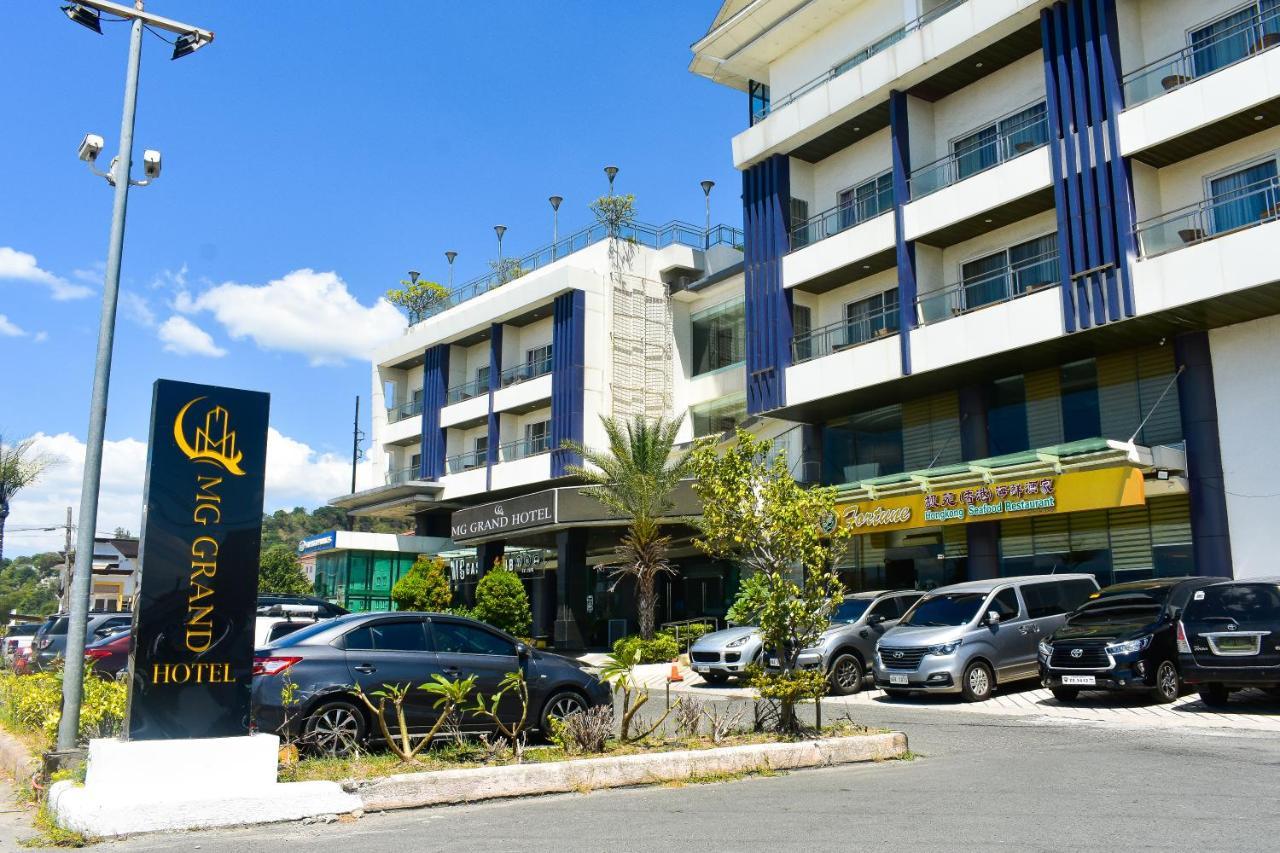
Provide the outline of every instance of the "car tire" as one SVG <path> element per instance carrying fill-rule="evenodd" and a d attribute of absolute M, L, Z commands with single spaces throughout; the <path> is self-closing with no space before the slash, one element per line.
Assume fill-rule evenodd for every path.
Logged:
<path fill-rule="evenodd" d="M 1203 684 L 1198 687 L 1199 699 L 1207 706 L 1213 708 L 1222 708 L 1229 705 L 1230 690 L 1223 684 L 1213 683 L 1209 684 Z"/>
<path fill-rule="evenodd" d="M 724 684 L 728 681 L 728 676 L 726 673 L 718 672 L 708 672 L 700 674 L 702 678 L 706 683 L 719 685 Z"/>
<path fill-rule="evenodd" d="M 982 661 L 975 661 L 966 668 L 962 677 L 961 688 L 962 698 L 967 702 L 980 702 L 991 698 L 995 685 L 994 675 L 990 666 Z"/>
<path fill-rule="evenodd" d="M 553 694 L 544 704 L 540 718 L 540 731 L 545 735 L 551 732 L 550 719 L 554 717 L 562 719 L 572 713 L 585 711 L 588 706 L 586 701 L 579 693 L 569 690 L 564 690 Z"/>
<path fill-rule="evenodd" d="M 866 673 L 861 661 L 853 654 L 846 651 L 837 655 L 830 667 L 828 677 L 831 695 L 840 696 L 852 695 L 860 692 L 863 688 Z"/>
<path fill-rule="evenodd" d="M 322 755 L 339 756 L 347 755 L 365 743 L 366 723 L 362 710 L 350 701 L 334 699 L 320 704 L 308 716 L 303 724 L 302 742 L 308 750 Z"/>
<path fill-rule="evenodd" d="M 1181 679 L 1176 667 L 1172 661 L 1165 660 L 1157 666 L 1154 677 L 1155 684 L 1150 693 L 1151 700 L 1157 704 L 1170 704 L 1177 700 L 1181 692 Z"/>
<path fill-rule="evenodd" d="M 1076 688 L 1064 687 L 1056 687 L 1051 689 L 1052 694 L 1057 701 L 1065 703 L 1074 702 L 1078 697 L 1080 691 Z"/>

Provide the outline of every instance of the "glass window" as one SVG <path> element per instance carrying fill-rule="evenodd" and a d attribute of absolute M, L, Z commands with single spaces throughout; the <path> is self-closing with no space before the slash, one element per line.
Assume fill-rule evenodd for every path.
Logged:
<path fill-rule="evenodd" d="M 512 656 L 516 654 L 514 645 L 504 638 L 476 626 L 459 623 L 434 620 L 432 626 L 437 651 L 441 653 L 499 655 Z"/>
<path fill-rule="evenodd" d="M 413 652 L 430 650 L 427 641 L 424 624 L 421 620 L 397 620 L 399 621 L 381 622 L 363 626 L 347 634 L 345 638 L 345 649 L 350 650 L 409 651 Z"/>
<path fill-rule="evenodd" d="M 1168 600 L 1171 587 L 1157 587 L 1148 589 L 1132 589 L 1102 592 L 1095 598 L 1086 601 L 1071 617 L 1072 624 L 1098 623 L 1152 622 L 1158 618 Z"/>
<path fill-rule="evenodd" d="M 867 617 L 881 617 L 885 620 L 893 620 L 898 618 L 901 614 L 896 599 L 892 598 L 886 598 L 876 603 Z"/>
<path fill-rule="evenodd" d="M 1002 621 L 1012 621 L 1018 618 L 1020 611 L 1016 591 L 1010 587 L 1001 590 L 993 597 L 987 606 L 988 611 L 994 610 L 999 616 Z"/>
<path fill-rule="evenodd" d="M 1190 45 L 1192 49 L 1192 65 L 1196 76 L 1210 73 L 1248 56 L 1265 43 L 1253 18 L 1259 13 L 1258 3 L 1251 3 L 1242 8 L 1190 33 Z M 1263 8 L 1268 20 L 1268 32 L 1275 32 L 1274 0 L 1264 1 Z"/>
<path fill-rule="evenodd" d="M 843 229 L 875 217 L 893 208 L 893 192 L 892 173 L 887 173 L 859 184 L 852 188 L 840 192 L 837 197 L 839 222 L 839 227 Z"/>
<path fill-rule="evenodd" d="M 699 437 L 710 435 L 716 435 L 733 430 L 747 418 L 745 394 L 738 394 L 691 408 L 694 436 Z"/>
<path fill-rule="evenodd" d="M 794 304 L 792 310 L 793 357 L 793 361 L 797 363 L 811 359 L 813 355 L 813 342 L 811 336 L 812 328 L 811 309 L 806 306 Z"/>
<path fill-rule="evenodd" d="M 490 365 L 483 365 L 476 370 L 475 385 L 477 389 L 481 389 L 488 388 L 490 376 Z"/>
<path fill-rule="evenodd" d="M 988 456 L 996 456 L 1029 450 L 1029 441 L 1026 411 L 1025 386 L 1022 375 L 994 381 L 991 387 L 990 406 L 988 412 Z"/>
<path fill-rule="evenodd" d="M 855 624 L 867 610 L 872 600 L 868 599 L 850 599 L 842 601 L 831 618 L 831 623 Z"/>
<path fill-rule="evenodd" d="M 860 344 L 899 329 L 898 290 L 893 289 L 845 305 L 845 337 L 843 341 L 837 340 L 833 342 L 833 349 Z"/>
<path fill-rule="evenodd" d="M 1209 181 L 1209 190 L 1212 200 L 1211 232 L 1217 234 L 1248 226 L 1276 216 L 1280 194 L 1277 189 L 1277 163 L 1273 158 Z"/>
<path fill-rule="evenodd" d="M 903 448 L 902 411 L 899 405 L 891 406 L 857 414 L 827 424 L 823 431 L 823 453 L 824 479 L 829 484 L 850 483 L 903 471 Z"/>
<path fill-rule="evenodd" d="M 1046 104 L 1042 102 L 953 141 L 952 148 L 956 171 L 956 179 L 960 180 L 989 168 L 1004 160 L 1038 147 L 1047 141 Z"/>
<path fill-rule="evenodd" d="M 545 345 L 531 349 L 526 352 L 526 365 L 530 368 L 531 372 L 539 372 L 549 370 L 551 366 L 552 354 L 552 344 Z"/>
<path fill-rule="evenodd" d="M 524 436 L 526 447 L 526 454 L 532 455 L 544 452 L 548 449 L 549 431 L 549 421 L 545 420 L 527 424 L 524 428 Z"/>
<path fill-rule="evenodd" d="M 970 309 L 1006 300 L 1025 292 L 1056 283 L 1059 278 L 1059 264 L 1056 232 L 1009 247 L 999 252 L 964 263 L 961 268 L 965 308 Z"/>
<path fill-rule="evenodd" d="M 489 439 L 487 435 L 485 436 L 478 436 L 473 439 L 473 445 L 474 465 L 479 466 L 487 464 L 487 460 Z"/>
<path fill-rule="evenodd" d="M 1063 438 L 1067 442 L 1102 436 L 1101 429 L 1096 362 L 1093 358 L 1063 365 L 1060 372 L 1060 389 L 1063 423 Z"/>
<path fill-rule="evenodd" d="M 691 318 L 693 376 L 741 363 L 745 360 L 745 342 L 746 334 L 745 303 L 744 299 L 736 299 L 694 314 Z"/>
<path fill-rule="evenodd" d="M 950 593 L 923 597 L 909 610 L 900 623 L 901 626 L 933 627 L 959 626 L 969 623 L 977 614 L 987 595 L 981 593 Z"/>
<path fill-rule="evenodd" d="M 749 124 L 753 125 L 764 118 L 770 112 L 770 85 L 750 79 L 748 88 L 749 98 L 749 109 L 750 115 Z"/>
<path fill-rule="evenodd" d="M 1272 583 L 1238 583 L 1208 586 L 1204 590 L 1203 600 L 1194 598 L 1187 606 L 1188 619 L 1203 619 L 1215 617 L 1228 617 L 1239 622 L 1273 622 L 1280 617 L 1280 588 Z"/>

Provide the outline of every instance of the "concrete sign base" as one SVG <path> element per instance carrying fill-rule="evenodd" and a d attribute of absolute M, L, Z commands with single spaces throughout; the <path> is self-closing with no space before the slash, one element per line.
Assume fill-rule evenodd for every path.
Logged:
<path fill-rule="evenodd" d="M 337 783 L 320 781 L 284 783 L 276 782 L 279 741 L 274 735 L 258 734 L 240 737 L 147 741 L 91 740 L 85 785 L 64 781 L 51 786 L 49 807 L 59 826 L 95 837 L 113 837 L 140 833 L 221 827 L 295 820 L 314 816 L 355 812 L 363 807 L 359 796 L 343 792 Z"/>

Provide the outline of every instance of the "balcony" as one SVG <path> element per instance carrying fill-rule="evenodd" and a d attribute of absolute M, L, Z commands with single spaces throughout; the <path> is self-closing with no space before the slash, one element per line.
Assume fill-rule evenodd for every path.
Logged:
<path fill-rule="evenodd" d="M 1123 81 L 1126 108 L 1132 108 L 1165 94 L 1182 88 L 1201 78 L 1280 45 L 1280 8 L 1250 14 L 1249 18 L 1208 38 L 1194 43 L 1126 75 Z"/>
<path fill-rule="evenodd" d="M 837 322 L 794 337 L 792 341 L 792 360 L 795 365 L 897 334 L 899 327 L 899 316 L 897 304 L 890 308 L 866 315 Z"/>
<path fill-rule="evenodd" d="M 1013 111 L 991 123 L 990 132 L 978 132 L 972 142 L 958 148 L 947 156 L 913 171 L 910 178 L 911 199 L 917 200 L 967 178 L 984 172 L 1048 144 L 1049 133 L 1045 102 L 1039 101 Z"/>
<path fill-rule="evenodd" d="M 497 462 L 504 463 L 532 457 L 550 452 L 550 441 L 547 435 L 529 437 L 501 445 L 498 449 Z"/>
<path fill-rule="evenodd" d="M 1197 244 L 1280 218 L 1280 179 L 1272 177 L 1137 224 L 1136 232 L 1142 258 L 1151 258 L 1188 246 Z"/>
<path fill-rule="evenodd" d="M 474 469 L 485 467 L 488 463 L 488 450 L 476 450 L 470 452 L 459 454 L 446 458 L 445 462 L 446 472 L 451 475 Z"/>
<path fill-rule="evenodd" d="M 926 325 L 969 313 L 984 307 L 1009 301 L 1060 282 L 1059 251 L 1055 250 L 1008 265 L 1001 269 L 948 286 L 917 298 L 917 315 L 921 324 Z"/>
<path fill-rule="evenodd" d="M 500 376 L 500 387 L 505 388 L 549 374 L 552 369 L 552 357 L 548 354 L 546 357 L 518 364 L 503 370 Z"/>
<path fill-rule="evenodd" d="M 487 377 L 477 379 L 449 388 L 446 393 L 446 405 L 451 405 L 486 394 L 490 391 Z"/>
<path fill-rule="evenodd" d="M 387 485 L 398 485 L 417 480 L 422 480 L 420 473 L 419 467 L 414 466 L 388 471 L 385 477 L 385 481 Z"/>
<path fill-rule="evenodd" d="M 446 298 L 422 313 L 412 312 L 409 317 L 410 327 L 453 307 L 511 282 L 530 272 L 549 265 L 608 238 L 610 234 L 603 224 L 597 223 L 520 258 L 508 259 L 500 269 L 478 277 L 455 287 Z M 740 249 L 744 243 L 743 232 L 739 229 L 724 225 L 713 226 L 710 230 L 677 221 L 658 226 L 636 223 L 622 227 L 617 235 L 619 239 L 657 249 L 680 245 L 704 250 L 720 244 Z"/>
<path fill-rule="evenodd" d="M 393 424 L 411 417 L 418 416 L 423 413 L 423 401 L 420 395 L 417 398 L 411 401 L 392 408 L 387 409 L 387 418 L 388 424 Z"/>
<path fill-rule="evenodd" d="M 794 227 L 791 232 L 790 250 L 795 251 L 859 225 L 893 209 L 893 201 L 890 193 L 876 193 L 866 198 L 839 205 L 816 215 Z M 861 183 L 872 185 L 892 173 L 890 169 Z"/>

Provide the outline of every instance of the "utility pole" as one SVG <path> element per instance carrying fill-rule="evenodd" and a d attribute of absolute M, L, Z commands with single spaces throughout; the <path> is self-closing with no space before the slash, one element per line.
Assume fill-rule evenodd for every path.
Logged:
<path fill-rule="evenodd" d="M 68 609 L 70 586 L 72 576 L 72 532 L 73 528 L 72 507 L 68 506 L 66 510 L 64 560 L 60 590 L 60 611 L 65 613 Z"/>
<path fill-rule="evenodd" d="M 353 423 L 353 435 L 351 481 L 351 493 L 354 494 L 356 490 L 357 480 L 357 466 L 362 456 L 360 443 L 364 436 L 363 432 L 359 429 L 359 420 L 360 398 L 357 394 L 355 401 L 355 411 Z"/>

